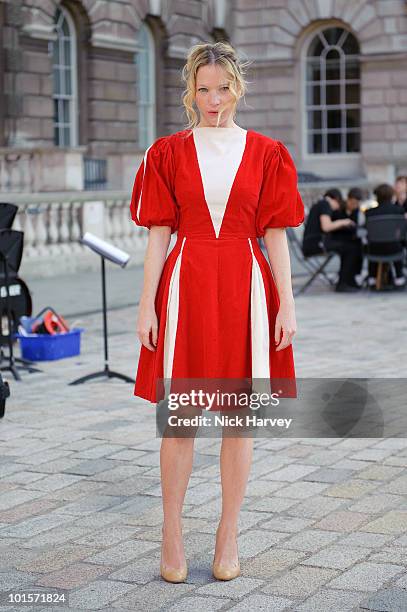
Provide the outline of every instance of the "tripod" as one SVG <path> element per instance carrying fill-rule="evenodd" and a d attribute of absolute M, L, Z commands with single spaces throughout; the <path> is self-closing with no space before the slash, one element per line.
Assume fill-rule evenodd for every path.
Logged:
<path fill-rule="evenodd" d="M 84 376 L 69 383 L 71 385 L 81 384 L 90 380 L 102 377 L 113 378 L 118 378 L 126 382 L 134 383 L 133 379 L 123 374 L 110 370 L 108 360 L 108 343 L 107 320 L 106 284 L 105 271 L 105 257 L 101 255 L 102 290 L 103 312 L 104 342 L 104 370 L 96 372 Z"/>

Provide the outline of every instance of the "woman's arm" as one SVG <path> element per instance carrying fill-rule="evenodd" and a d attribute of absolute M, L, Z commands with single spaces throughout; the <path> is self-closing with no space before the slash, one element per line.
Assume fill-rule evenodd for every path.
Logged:
<path fill-rule="evenodd" d="M 150 350 L 154 351 L 156 347 L 158 332 L 158 322 L 155 310 L 155 299 L 159 281 L 165 261 L 171 237 L 171 228 L 168 226 L 150 226 L 148 242 L 144 263 L 144 277 L 142 293 L 140 300 L 136 330 L 141 343 Z M 150 342 L 150 330 L 152 338 L 152 345 Z"/>
<path fill-rule="evenodd" d="M 322 231 L 327 233 L 331 232 L 347 227 L 352 227 L 356 226 L 355 222 L 351 218 L 345 219 L 340 219 L 333 221 L 328 214 L 322 214 L 320 217 L 320 223 Z"/>
<path fill-rule="evenodd" d="M 275 327 L 275 340 L 277 346 L 276 351 L 282 350 L 291 344 L 292 340 L 297 328 L 296 323 L 294 299 L 292 290 L 290 258 L 285 228 L 267 228 L 264 235 L 264 240 L 273 274 L 275 280 L 280 302 L 280 307 L 277 315 Z M 281 330 L 284 333 L 280 343 Z"/>

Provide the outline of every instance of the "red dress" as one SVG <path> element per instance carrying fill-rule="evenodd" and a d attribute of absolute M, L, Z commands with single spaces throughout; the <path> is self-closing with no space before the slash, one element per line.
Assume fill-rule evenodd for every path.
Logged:
<path fill-rule="evenodd" d="M 292 345 L 276 353 L 274 338 L 275 319 L 279 306 L 279 298 L 270 267 L 256 239 L 264 235 L 266 229 L 300 225 L 304 219 L 304 206 L 297 188 L 297 174 L 292 158 L 283 143 L 254 131 L 240 128 L 222 128 L 202 127 L 182 131 L 157 139 L 146 151 L 135 178 L 130 207 L 132 219 L 139 226 L 170 226 L 172 233 L 177 232 L 177 239 L 164 264 L 155 300 L 158 323 L 158 339 L 155 352 L 141 346 L 134 391 L 135 395 L 155 403 L 163 399 L 157 391 L 157 381 L 164 379 L 207 378 L 272 378 L 295 379 Z"/>

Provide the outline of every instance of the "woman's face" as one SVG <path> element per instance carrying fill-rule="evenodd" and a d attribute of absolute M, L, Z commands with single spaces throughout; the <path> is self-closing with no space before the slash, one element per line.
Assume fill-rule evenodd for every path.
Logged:
<path fill-rule="evenodd" d="M 230 127 L 234 125 L 233 118 L 233 113 L 235 104 L 235 100 L 229 88 L 228 75 L 224 68 L 216 64 L 202 66 L 198 69 L 196 79 L 196 94 L 195 101 L 200 114 L 200 126 L 218 126 L 218 116 L 221 110 L 223 111 L 220 116 L 219 127 Z"/>

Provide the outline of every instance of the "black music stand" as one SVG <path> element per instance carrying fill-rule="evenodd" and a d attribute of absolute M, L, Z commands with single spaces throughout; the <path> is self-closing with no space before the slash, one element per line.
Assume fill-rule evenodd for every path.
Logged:
<path fill-rule="evenodd" d="M 0 260 L 3 264 L 6 292 L 6 310 L 8 326 L 8 333 L 7 342 L 9 349 L 9 356 L 5 357 L 2 344 L 0 347 L 0 371 L 10 370 L 16 381 L 22 381 L 17 368 L 27 370 L 29 373 L 42 371 L 33 367 L 33 362 L 20 358 L 14 357 L 13 346 L 14 320 L 11 313 L 10 296 L 10 283 L 9 272 L 11 271 L 16 274 L 19 268 L 21 262 L 23 247 L 23 232 L 9 229 L 0 229 Z M 7 366 L 1 365 L 5 358 L 9 362 Z M 23 364 L 17 367 L 16 363 Z"/>
<path fill-rule="evenodd" d="M 134 380 L 126 375 L 110 370 L 108 360 L 108 343 L 107 320 L 106 280 L 105 269 L 105 258 L 124 267 L 129 259 L 129 255 L 123 261 L 115 256 L 116 253 L 121 256 L 126 254 L 89 233 L 86 233 L 80 242 L 91 248 L 95 252 L 101 256 L 102 293 L 103 315 L 104 345 L 104 369 L 84 376 L 69 383 L 69 385 L 77 385 L 99 377 L 116 378 L 134 384 Z"/>

